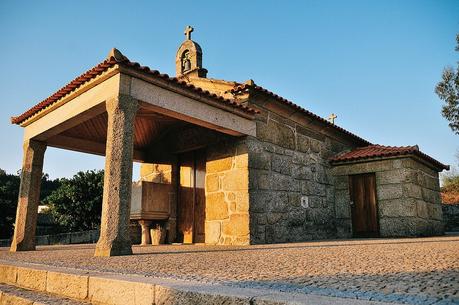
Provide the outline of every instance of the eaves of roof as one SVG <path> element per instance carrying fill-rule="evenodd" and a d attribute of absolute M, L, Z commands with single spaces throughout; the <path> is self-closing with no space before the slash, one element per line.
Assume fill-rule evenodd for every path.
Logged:
<path fill-rule="evenodd" d="M 373 145 L 369 145 L 369 146 L 357 148 L 348 152 L 343 153 L 331 158 L 330 161 L 331 164 L 342 164 L 359 161 L 363 161 L 367 160 L 385 158 L 401 156 L 415 156 L 419 158 L 432 165 L 436 168 L 442 170 L 449 170 L 450 166 L 444 164 L 424 153 L 420 151 L 418 145 L 412 146 L 403 146 L 399 147 L 393 146 Z"/>
<path fill-rule="evenodd" d="M 245 83 L 247 84 L 242 84 L 234 88 L 231 92 L 237 94 L 243 92 L 257 92 L 268 95 L 273 98 L 279 102 L 289 106 L 296 110 L 313 119 L 331 128 L 336 130 L 349 136 L 361 145 L 371 145 L 372 143 L 343 128 L 323 118 L 300 106 L 295 103 L 284 98 L 264 88 L 253 83 L 249 84 Z"/>
<path fill-rule="evenodd" d="M 167 82 L 172 85 L 193 93 L 199 94 L 214 101 L 223 105 L 231 107 L 250 115 L 255 115 L 259 111 L 241 104 L 233 100 L 227 99 L 202 89 L 184 81 L 180 80 L 175 77 L 170 77 L 166 74 L 162 74 L 157 70 L 153 70 L 146 66 L 141 66 L 139 63 L 131 61 L 117 50 L 113 49 L 105 60 L 89 70 L 85 72 L 73 80 L 53 94 L 21 114 L 11 118 L 11 123 L 16 124 L 21 124 L 30 118 L 59 101 L 66 96 L 77 90 L 85 84 L 116 65 L 131 68 L 148 74 L 149 76 L 157 78 Z"/>

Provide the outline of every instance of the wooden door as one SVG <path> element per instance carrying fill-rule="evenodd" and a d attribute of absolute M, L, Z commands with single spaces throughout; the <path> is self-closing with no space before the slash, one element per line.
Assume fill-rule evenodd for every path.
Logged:
<path fill-rule="evenodd" d="M 179 176 L 177 213 L 178 217 L 177 226 L 177 242 L 188 243 L 197 243 L 204 242 L 205 238 L 204 230 L 205 216 L 205 192 L 204 188 L 205 178 L 205 153 L 201 150 L 184 153 L 179 156 Z"/>
<path fill-rule="evenodd" d="M 379 236 L 378 210 L 376 192 L 376 180 L 374 173 L 354 175 L 349 177 L 349 185 L 351 204 L 353 235 L 356 237 L 375 237 Z"/>

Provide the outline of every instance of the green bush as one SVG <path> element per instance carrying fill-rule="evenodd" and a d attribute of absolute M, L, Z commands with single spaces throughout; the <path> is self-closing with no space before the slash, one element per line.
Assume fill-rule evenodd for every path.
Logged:
<path fill-rule="evenodd" d="M 17 207 L 20 182 L 20 174 L 7 174 L 4 170 L 0 169 L 0 239 L 6 239 L 12 237 Z M 59 187 L 60 183 L 59 179 L 49 180 L 49 175 L 45 174 L 42 177 L 40 199 L 42 200 Z"/>
<path fill-rule="evenodd" d="M 5 239 L 10 238 L 13 232 L 13 225 L 14 223 L 18 198 L 19 187 L 20 183 L 20 179 L 18 175 L 8 174 L 3 170 L 0 169 L 0 233 L 0 239 Z"/>
<path fill-rule="evenodd" d="M 71 232 L 88 230 L 97 228 L 100 224 L 103 190 L 103 180 L 104 172 L 92 170 L 91 171 L 79 172 L 70 179 L 64 178 L 60 179 L 60 186 L 49 195 L 45 200 L 49 207 L 48 213 L 52 215 L 55 222 L 59 227 L 60 231 Z"/>

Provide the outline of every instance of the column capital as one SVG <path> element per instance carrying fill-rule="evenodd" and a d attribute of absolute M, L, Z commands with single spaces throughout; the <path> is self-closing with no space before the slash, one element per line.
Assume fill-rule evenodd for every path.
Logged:
<path fill-rule="evenodd" d="M 43 142 L 31 139 L 26 139 L 28 140 L 24 140 L 23 145 L 23 149 L 32 149 L 34 152 L 42 154 L 46 151 L 47 146 L 45 142 Z"/>
<path fill-rule="evenodd" d="M 121 94 L 117 96 L 107 100 L 106 103 L 106 108 L 107 112 L 109 115 L 114 113 L 117 111 L 122 111 L 126 113 L 127 114 L 135 114 L 139 108 L 139 104 L 137 100 L 132 97 L 128 95 L 125 95 Z"/>

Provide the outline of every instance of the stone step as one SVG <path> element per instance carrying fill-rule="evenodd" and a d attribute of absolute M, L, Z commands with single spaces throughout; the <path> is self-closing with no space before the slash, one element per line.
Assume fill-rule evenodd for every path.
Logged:
<path fill-rule="evenodd" d="M 393 305 L 399 303 L 389 303 L 345 298 L 340 298 L 300 293 L 281 292 L 279 288 L 269 289 L 241 288 L 218 284 L 167 278 L 160 278 L 76 269 L 26 263 L 12 262 L 0 260 L 0 279 L 1 287 L 6 287 L 17 293 L 15 294 L 5 291 L 5 302 L 1 298 L 0 305 L 19 304 L 35 305 L 52 304 L 70 304 L 125 305 L 294 305 Z M 32 297 L 38 298 L 39 295 L 61 298 L 57 303 L 46 303 L 38 299 L 34 302 Z M 21 303 L 17 301 L 22 295 L 26 296 L 27 291 L 31 298 Z"/>
<path fill-rule="evenodd" d="M 69 305 L 87 305 L 91 303 L 81 301 L 77 301 L 72 299 L 66 298 L 61 297 L 47 293 L 35 291 L 4 284 L 0 284 L 0 304 L 3 305 Z"/>

